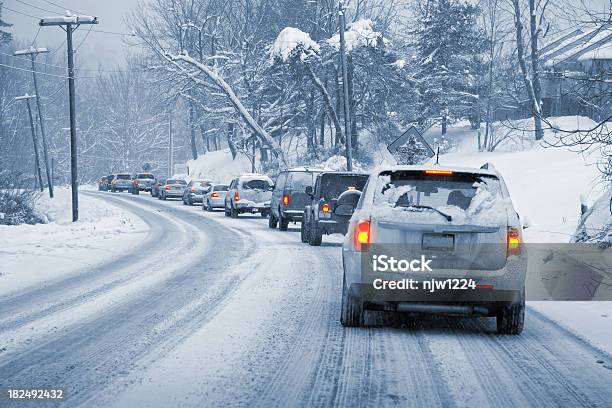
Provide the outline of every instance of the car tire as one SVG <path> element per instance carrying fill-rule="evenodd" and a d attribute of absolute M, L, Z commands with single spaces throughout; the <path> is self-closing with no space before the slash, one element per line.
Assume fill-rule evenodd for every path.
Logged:
<path fill-rule="evenodd" d="M 275 217 L 273 213 L 270 213 L 268 225 L 270 229 L 274 229 L 277 227 L 278 221 L 276 217 Z"/>
<path fill-rule="evenodd" d="M 364 324 L 364 315 L 363 306 L 361 300 L 350 294 L 350 292 L 346 286 L 346 279 L 344 273 L 343 275 L 341 305 L 341 312 L 340 321 L 342 326 L 347 327 L 362 327 Z"/>
<path fill-rule="evenodd" d="M 320 246 L 322 242 L 322 233 L 318 227 L 317 222 L 316 220 L 311 223 L 308 233 L 308 241 L 309 245 L 314 246 Z"/>
<path fill-rule="evenodd" d="M 226 217 L 230 217 L 230 213 L 231 214 L 229 209 L 226 207 L 224 207 L 224 214 Z"/>
<path fill-rule="evenodd" d="M 238 218 L 238 213 L 239 215 L 237 208 L 236 210 L 233 206 L 231 207 L 230 208 L 230 217 L 233 218 Z"/>
<path fill-rule="evenodd" d="M 191 206 L 195 205 L 194 204 L 190 197 L 188 197 L 187 200 L 187 205 Z"/>
<path fill-rule="evenodd" d="M 524 326 L 525 302 L 524 289 L 517 303 L 503 305 L 499 307 L 496 318 L 497 324 L 497 333 L 507 335 L 518 335 L 522 333 Z"/>
<path fill-rule="evenodd" d="M 289 223 L 289 220 L 281 215 L 283 214 L 279 212 L 279 230 L 282 231 L 287 231 Z"/>
<path fill-rule="evenodd" d="M 308 228 L 307 224 L 304 217 L 302 223 L 301 221 L 300 234 L 301 242 L 303 243 L 307 243 L 308 241 L 308 236 L 307 234 Z"/>
<path fill-rule="evenodd" d="M 167 196 L 164 194 L 162 194 L 162 200 L 166 201 L 167 200 Z"/>
<path fill-rule="evenodd" d="M 263 218 L 267 218 L 269 215 L 269 211 L 261 211 L 260 216 Z"/>

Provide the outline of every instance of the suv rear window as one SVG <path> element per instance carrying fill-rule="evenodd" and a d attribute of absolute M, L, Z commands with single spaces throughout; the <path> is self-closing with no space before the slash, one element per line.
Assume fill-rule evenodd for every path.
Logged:
<path fill-rule="evenodd" d="M 314 182 L 314 178 L 317 174 L 310 172 L 291 172 L 290 186 L 293 190 L 304 191 L 307 186 L 313 186 Z"/>
<path fill-rule="evenodd" d="M 410 208 L 418 208 L 418 206 L 427 206 L 435 208 L 446 206 L 455 206 L 464 210 L 468 209 L 479 188 L 485 189 L 489 194 L 502 196 L 500 181 L 494 176 L 470 173 L 455 173 L 451 175 L 441 175 L 427 174 L 423 171 L 388 171 L 380 174 L 377 193 L 374 199 L 375 204 L 383 203 L 393 207 Z"/>
<path fill-rule="evenodd" d="M 166 184 L 176 184 L 185 185 L 187 184 L 186 181 L 178 179 L 171 179 L 166 182 Z"/>
<path fill-rule="evenodd" d="M 252 179 L 250 180 L 246 180 L 242 182 L 242 188 L 246 190 L 251 189 L 265 190 L 269 190 L 272 186 L 267 180 L 257 179 Z"/>
<path fill-rule="evenodd" d="M 154 176 L 151 174 L 142 173 L 137 175 L 137 179 L 154 179 Z"/>
<path fill-rule="evenodd" d="M 121 180 L 131 180 L 131 176 L 126 174 L 118 174 L 116 177 L 116 179 Z"/>
<path fill-rule="evenodd" d="M 337 198 L 350 187 L 353 187 L 358 190 L 362 191 L 368 179 L 368 175 L 330 174 L 325 174 L 321 177 L 320 198 L 327 200 L 331 200 Z"/>
<path fill-rule="evenodd" d="M 213 191 L 228 191 L 228 186 L 226 185 L 216 185 L 213 187 Z"/>

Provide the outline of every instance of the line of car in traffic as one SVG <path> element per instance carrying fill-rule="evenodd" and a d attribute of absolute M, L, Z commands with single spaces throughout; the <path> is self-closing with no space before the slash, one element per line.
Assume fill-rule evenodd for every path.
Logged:
<path fill-rule="evenodd" d="M 199 204 L 205 210 L 223 209 L 225 216 L 236 218 L 241 214 L 259 214 L 268 220 L 268 228 L 286 231 L 290 223 L 300 223 L 300 240 L 312 246 L 321 246 L 323 236 L 336 233 L 345 234 L 342 246 L 343 276 L 341 322 L 344 326 L 363 326 L 365 310 L 405 313 L 496 317 L 498 332 L 504 334 L 520 334 L 524 323 L 526 263 L 523 258 L 521 223 L 501 175 L 488 164 L 480 168 L 443 168 L 436 166 L 392 166 L 369 173 L 332 171 L 302 167 L 280 172 L 275 181 L 266 175 L 249 173 L 236 177 L 228 185 L 204 179 L 195 179 L 188 182 L 179 178 L 156 178 L 147 173 L 131 174 L 123 173 L 102 177 L 98 189 L 106 191 L 129 191 L 133 194 L 148 191 L 160 200 L 180 198 L 185 205 Z M 371 279 L 395 281 L 410 278 L 420 282 L 439 279 L 468 281 L 473 283 L 473 293 L 452 291 L 450 298 L 422 298 L 373 292 Z M 435 271 L 365 273 L 372 249 L 428 257 L 435 266 Z"/>

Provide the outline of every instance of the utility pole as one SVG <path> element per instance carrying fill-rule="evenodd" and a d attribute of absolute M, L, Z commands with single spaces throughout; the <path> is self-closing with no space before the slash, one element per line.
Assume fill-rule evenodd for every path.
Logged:
<path fill-rule="evenodd" d="M 36 95 L 28 95 L 27 93 L 23 96 L 14 98 L 16 101 L 25 99 L 29 116 L 34 150 L 35 158 L 35 172 L 38 178 L 39 187 L 41 192 L 44 191 L 44 187 L 42 179 L 38 149 L 37 139 L 36 134 L 36 129 L 33 121 L 33 117 L 30 103 L 30 99 L 36 98 Z"/>
<path fill-rule="evenodd" d="M 34 87 L 36 98 L 37 108 L 40 128 L 43 148 L 43 156 L 50 198 L 54 197 L 52 174 L 51 176 L 48 152 L 48 145 L 45 131 L 42 108 L 40 99 L 40 95 L 38 87 L 35 65 L 35 58 L 40 53 L 47 53 L 49 52 L 47 48 L 36 48 L 30 47 L 29 49 L 19 50 L 14 52 L 14 56 L 26 55 L 30 55 L 32 70 Z"/>
<path fill-rule="evenodd" d="M 347 171 L 352 171 L 352 137 L 350 127 L 350 114 L 349 99 L 348 78 L 346 58 L 346 50 L 345 35 L 346 25 L 344 1 L 340 0 L 338 4 L 339 10 L 338 12 L 339 20 L 340 52 L 343 78 L 344 104 L 344 117 L 346 149 Z"/>
<path fill-rule="evenodd" d="M 39 21 L 39 26 L 58 26 L 67 33 L 68 80 L 69 88 L 70 121 L 71 145 L 71 178 L 72 212 L 72 218 L 73 222 L 78 221 L 78 182 L 77 159 L 76 115 L 75 102 L 75 96 L 73 46 L 72 33 L 82 24 L 98 24 L 97 17 L 78 15 L 73 15 L 69 12 L 64 16 L 45 17 Z"/>
<path fill-rule="evenodd" d="M 173 174 L 173 145 L 172 124 L 172 115 L 170 115 L 168 124 L 169 126 L 169 139 L 168 160 L 168 178 L 171 178 Z"/>

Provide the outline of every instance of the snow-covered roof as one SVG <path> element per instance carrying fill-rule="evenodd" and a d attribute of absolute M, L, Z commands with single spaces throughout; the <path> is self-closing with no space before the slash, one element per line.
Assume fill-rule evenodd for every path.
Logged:
<path fill-rule="evenodd" d="M 585 61 L 594 60 L 608 60 L 612 59 L 612 41 L 607 43 L 582 54 L 578 59 L 581 62 Z"/>
<path fill-rule="evenodd" d="M 349 52 L 358 47 L 373 47 L 377 45 L 378 39 L 382 37 L 381 33 L 373 30 L 373 21 L 368 19 L 361 19 L 349 25 L 348 29 L 345 33 L 346 51 Z M 340 38 L 339 34 L 336 34 L 326 41 L 328 44 L 338 50 L 340 46 Z"/>
<path fill-rule="evenodd" d="M 303 61 L 307 59 L 308 57 L 316 55 L 320 49 L 319 45 L 311 39 L 310 35 L 294 27 L 286 27 L 280 32 L 270 50 L 270 56 L 273 58 L 279 58 L 286 62 L 294 53 L 299 51 L 299 58 Z"/>
<path fill-rule="evenodd" d="M 608 26 L 600 26 L 577 32 L 573 35 L 569 35 L 543 49 L 541 55 L 541 59 L 545 67 L 550 68 L 558 64 L 566 62 L 570 63 L 575 62 L 593 59 L 592 51 L 599 48 L 603 48 L 612 47 L 612 27 Z M 605 56 L 605 53 L 600 54 Z"/>

